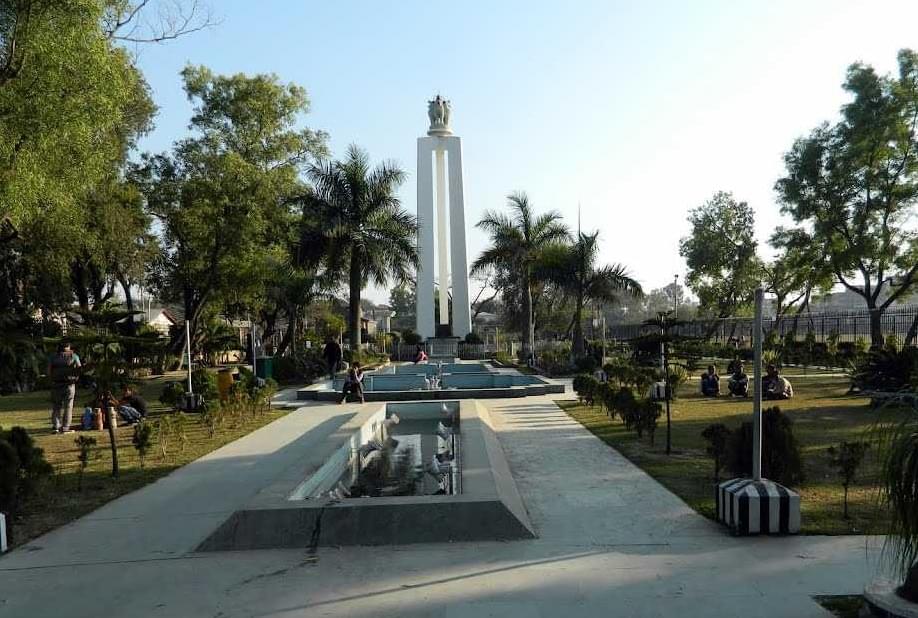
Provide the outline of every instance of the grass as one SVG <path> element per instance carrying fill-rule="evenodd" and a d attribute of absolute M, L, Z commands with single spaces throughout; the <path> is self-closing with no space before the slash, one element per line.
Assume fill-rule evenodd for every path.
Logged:
<path fill-rule="evenodd" d="M 132 445 L 133 427 L 119 426 L 116 432 L 120 469 L 120 478 L 112 479 L 109 431 L 84 431 L 61 435 L 53 434 L 50 428 L 50 406 L 48 390 L 0 397 L 0 426 L 7 429 L 19 425 L 28 430 L 56 472 L 41 488 L 38 493 L 21 506 L 11 526 L 11 545 L 18 545 L 78 518 L 120 496 L 140 488 L 166 475 L 172 471 L 245 435 L 283 415 L 285 411 L 272 409 L 254 417 L 232 419 L 216 430 L 213 436 L 195 415 L 190 415 L 186 427 L 187 441 L 183 449 L 174 439 L 168 446 L 165 458 L 154 435 L 154 442 L 142 469 L 137 452 Z M 166 382 L 181 379 L 184 374 L 145 378 L 138 387 L 150 407 L 148 418 L 152 421 L 170 411 L 157 400 Z M 74 442 L 79 435 L 89 435 L 98 441 L 84 477 L 82 491 L 78 489 L 78 450 Z M 88 391 L 77 390 L 74 407 L 74 424 L 79 425 L 84 402 L 90 398 Z"/>
<path fill-rule="evenodd" d="M 802 372 L 788 371 L 787 375 L 794 385 L 795 398 L 780 402 L 763 402 L 763 407 L 775 403 L 794 420 L 794 431 L 802 450 L 805 480 L 797 489 L 801 494 L 802 532 L 808 534 L 850 534 L 883 533 L 888 520 L 878 502 L 877 489 L 877 448 L 869 451 L 849 491 L 849 519 L 843 519 L 843 488 L 837 472 L 830 465 L 826 449 L 843 441 L 871 440 L 870 432 L 879 419 L 878 412 L 870 408 L 866 398 L 848 395 L 848 379 L 842 375 L 818 375 L 802 376 Z M 592 408 L 570 401 L 559 402 L 562 408 L 594 434 L 621 453 L 683 499 L 699 513 L 714 519 L 713 462 L 705 453 L 705 442 L 700 434 L 707 425 L 718 421 L 733 429 L 752 416 L 752 399 L 706 399 L 696 394 L 697 382 L 684 384 L 672 406 L 672 455 L 665 455 L 665 414 L 661 417 L 656 435 L 656 446 L 650 447 L 648 438 L 638 439 L 635 433 L 626 431 L 619 420 L 610 420 L 599 407 Z M 886 413 L 885 418 L 900 413 Z"/>

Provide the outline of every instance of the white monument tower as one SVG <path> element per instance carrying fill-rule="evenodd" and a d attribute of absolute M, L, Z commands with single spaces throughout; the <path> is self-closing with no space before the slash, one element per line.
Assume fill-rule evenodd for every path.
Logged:
<path fill-rule="evenodd" d="M 465 227 L 461 150 L 460 138 L 453 135 L 449 126 L 450 102 L 438 96 L 429 103 L 428 112 L 430 127 L 426 137 L 418 138 L 417 194 L 419 266 L 417 276 L 417 333 L 423 337 L 430 338 L 436 335 L 434 307 L 434 276 L 435 254 L 438 270 L 440 306 L 436 324 L 450 324 L 448 288 L 452 288 L 452 336 L 463 338 L 471 331 L 467 254 Z M 434 227 L 435 220 L 437 232 L 435 242 Z M 434 215 L 434 200 L 436 204 L 436 219 Z"/>

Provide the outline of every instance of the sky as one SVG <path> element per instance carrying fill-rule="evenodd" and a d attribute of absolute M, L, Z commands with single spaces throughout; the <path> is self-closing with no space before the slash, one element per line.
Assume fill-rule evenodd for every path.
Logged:
<path fill-rule="evenodd" d="M 918 47 L 918 1 L 879 1 L 607 1 L 526 2 L 466 0 L 462 2 L 398 1 L 209 0 L 218 24 L 208 30 L 140 50 L 139 62 L 159 107 L 155 130 L 140 143 L 141 150 L 159 152 L 186 134 L 191 108 L 182 90 L 179 72 L 186 64 L 203 64 L 220 73 L 271 73 L 307 88 L 312 106 L 301 124 L 329 132 L 332 153 L 340 156 L 351 142 L 365 148 L 374 160 L 394 159 L 410 174 L 399 193 L 405 208 L 415 213 L 416 138 L 427 134 L 427 101 L 439 93 L 452 102 L 451 129 L 462 138 L 467 238 L 470 262 L 487 246 L 487 236 L 473 227 L 486 209 L 504 209 L 508 192 L 526 191 L 537 211 L 557 210 L 575 228 L 579 204 L 582 229 L 600 231 L 603 263 L 623 263 L 648 291 L 685 277 L 685 265 L 678 253 L 679 239 L 688 233 L 687 213 L 722 189 L 755 208 L 757 237 L 762 246 L 782 219 L 772 186 L 783 171 L 782 157 L 796 139 L 825 121 L 834 121 L 847 97 L 841 86 L 848 65 L 861 60 L 883 73 L 895 71 L 897 50 Z M 389 298 L 387 289 L 370 289 L 366 295 L 379 303 Z"/>

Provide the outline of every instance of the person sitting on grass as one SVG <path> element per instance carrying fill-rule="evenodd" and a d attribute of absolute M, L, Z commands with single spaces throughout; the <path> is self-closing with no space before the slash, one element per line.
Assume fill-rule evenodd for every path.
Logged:
<path fill-rule="evenodd" d="M 738 397 L 748 397 L 749 379 L 744 371 L 744 367 L 742 362 L 738 361 L 734 365 L 734 372 L 728 380 L 728 389 L 731 396 Z"/>
<path fill-rule="evenodd" d="M 763 399 L 772 400 L 783 400 L 793 398 L 793 389 L 791 384 L 787 379 L 780 375 L 777 367 L 773 364 L 769 364 L 766 369 L 766 376 L 762 378 Z"/>
<path fill-rule="evenodd" d="M 359 362 L 354 361 L 347 372 L 343 386 L 342 394 L 338 404 L 344 404 L 349 394 L 354 393 L 358 395 L 361 403 L 365 403 L 362 383 L 363 375 Z"/>
<path fill-rule="evenodd" d="M 129 424 L 137 423 L 147 416 L 148 408 L 147 402 L 130 387 L 125 387 L 121 398 L 118 403 L 117 410 L 122 419 Z"/>
<path fill-rule="evenodd" d="M 720 379 L 716 372 L 716 367 L 713 365 L 709 365 L 706 373 L 701 376 L 701 392 L 704 397 L 717 397 L 720 393 Z"/>

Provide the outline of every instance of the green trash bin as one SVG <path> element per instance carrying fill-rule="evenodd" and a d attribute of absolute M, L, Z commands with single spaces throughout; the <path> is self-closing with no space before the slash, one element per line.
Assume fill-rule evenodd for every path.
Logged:
<path fill-rule="evenodd" d="M 265 357 L 256 357 L 256 376 L 263 379 L 273 378 L 273 357 Z"/>

